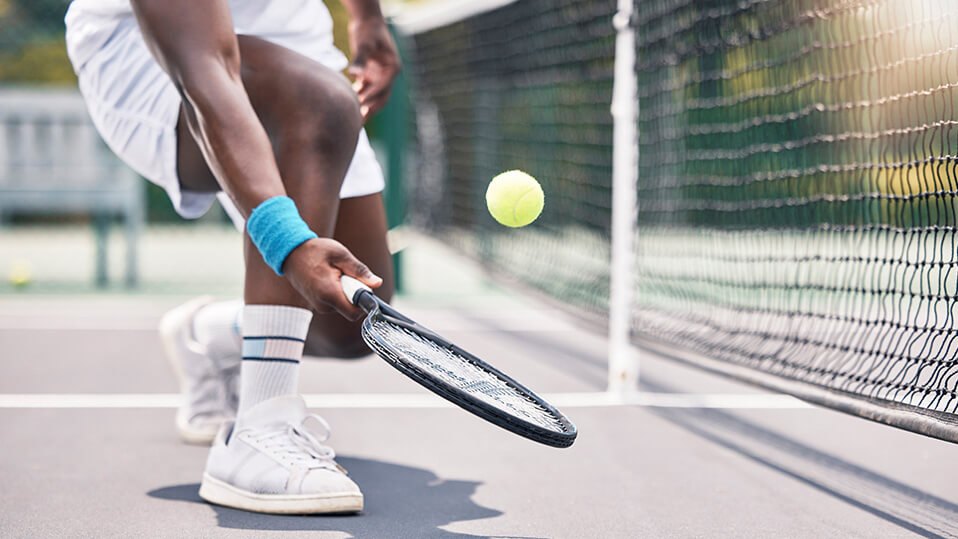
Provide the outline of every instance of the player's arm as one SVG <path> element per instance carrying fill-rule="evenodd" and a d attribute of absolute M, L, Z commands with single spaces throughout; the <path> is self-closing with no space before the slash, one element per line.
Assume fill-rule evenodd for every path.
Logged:
<path fill-rule="evenodd" d="M 358 94 L 364 121 L 384 107 L 388 101 L 394 80 L 401 70 L 401 62 L 394 42 L 381 12 L 379 0 L 341 0 L 350 16 L 348 29 L 353 60 L 348 72 L 355 78 L 354 87 Z"/>
<path fill-rule="evenodd" d="M 190 128 L 210 167 L 221 186 L 231 197 L 246 218 L 258 204 L 269 198 L 286 194 L 268 138 L 251 105 L 240 76 L 240 55 L 227 0 L 132 0 L 132 5 L 143 34 L 153 55 L 168 74 L 182 95 L 187 112 L 195 121 L 190 121 Z"/>
<path fill-rule="evenodd" d="M 181 94 L 190 119 L 190 129 L 218 182 L 248 219 L 263 202 L 286 194 L 268 137 L 253 108 L 242 82 L 239 45 L 235 34 L 227 0 L 131 0 L 135 15 L 151 52 L 170 77 Z M 317 308 L 323 303 L 354 319 L 360 312 L 344 299 L 338 280 L 340 272 L 352 275 L 372 286 L 377 286 L 382 282 L 339 243 L 329 239 L 311 239 L 303 242 L 281 258 L 288 262 L 283 266 L 292 285 Z M 305 227 L 297 213 L 295 218 Z"/>

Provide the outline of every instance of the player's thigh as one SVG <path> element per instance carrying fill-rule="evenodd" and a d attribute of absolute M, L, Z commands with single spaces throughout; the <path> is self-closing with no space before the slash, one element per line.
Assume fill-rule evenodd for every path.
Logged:
<path fill-rule="evenodd" d="M 341 199 L 334 238 L 342 243 L 360 260 L 370 267 L 372 271 L 383 279 L 383 285 L 376 290 L 377 295 L 387 301 L 391 299 L 395 286 L 393 266 L 387 242 L 387 224 L 382 192 L 370 195 Z M 361 341 L 360 332 L 361 322 L 351 322 L 335 313 L 314 315 L 305 351 L 312 356 L 356 357 L 369 353 Z"/>
<path fill-rule="evenodd" d="M 326 145 L 332 150 L 339 150 L 338 146 L 353 148 L 355 141 L 341 139 L 338 128 L 345 120 L 342 116 L 358 109 L 358 102 L 354 92 L 342 75 L 305 56 L 284 47 L 255 36 L 238 35 L 242 66 L 241 71 L 244 85 L 253 107 L 275 145 L 280 137 L 279 132 L 285 128 L 297 129 L 297 124 L 315 130 L 315 136 L 328 139 Z M 203 192 L 218 191 L 219 186 L 190 130 L 189 121 L 191 112 L 187 104 L 183 102 L 177 127 L 177 170 L 181 186 L 186 190 Z"/>

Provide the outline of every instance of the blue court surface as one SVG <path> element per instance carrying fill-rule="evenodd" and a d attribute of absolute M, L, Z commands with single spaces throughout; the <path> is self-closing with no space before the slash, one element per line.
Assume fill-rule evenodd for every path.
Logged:
<path fill-rule="evenodd" d="M 155 328 L 160 315 L 187 296 L 164 294 L 7 294 L 0 297 L 0 433 L 0 537 L 199 537 L 307 534 L 314 537 L 861 537 L 958 536 L 958 447 L 760 391 L 637 350 L 642 362 L 642 392 L 625 403 L 606 393 L 606 345 L 602 330 L 549 306 L 488 282 L 475 267 L 430 240 L 418 238 L 407 251 L 408 293 L 394 302 L 412 316 L 545 395 L 575 421 L 581 433 L 572 449 L 556 450 L 521 439 L 443 403 L 375 357 L 355 361 L 307 360 L 300 383 L 310 405 L 329 420 L 340 461 L 366 492 L 366 511 L 359 516 L 269 516 L 210 506 L 196 495 L 207 450 L 179 443 L 173 428 L 176 384 L 163 358 Z"/>

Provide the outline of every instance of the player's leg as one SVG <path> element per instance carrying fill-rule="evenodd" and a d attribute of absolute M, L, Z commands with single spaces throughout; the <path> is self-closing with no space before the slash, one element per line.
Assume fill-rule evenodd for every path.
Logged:
<path fill-rule="evenodd" d="M 252 103 L 273 141 L 274 151 L 287 192 L 312 230 L 322 237 L 332 237 L 339 205 L 339 193 L 354 152 L 361 127 L 358 102 L 355 93 L 343 77 L 311 60 L 272 43 L 254 37 L 240 36 L 244 83 Z M 276 327 L 269 311 L 276 310 L 276 316 L 288 316 L 292 307 L 309 312 L 305 299 L 284 279 L 267 266 L 246 235 L 246 276 L 245 299 L 248 309 L 266 317 L 261 323 L 271 328 Z M 242 367 L 239 413 L 267 398 L 296 392 L 296 363 L 246 359 Z M 262 343 L 250 340 L 267 330 L 251 326 L 257 322 L 244 312 L 243 331 L 248 348 Z M 286 338 L 304 339 L 311 314 L 295 320 L 305 320 L 307 327 L 288 326 Z M 283 358 L 299 360 L 303 350 L 300 345 L 293 357 Z M 281 309 L 274 305 L 291 306 Z"/>
<path fill-rule="evenodd" d="M 167 355 L 179 380 L 184 397 L 176 416 L 176 426 L 181 438 L 188 443 L 210 444 L 223 424 L 234 418 L 238 403 L 242 337 L 240 328 L 244 303 L 240 300 L 214 301 L 207 295 L 192 300 L 166 313 L 161 321 L 160 332 Z M 186 107 L 181 106 L 177 128 L 177 156 L 176 169 L 181 189 L 186 192 L 201 193 L 216 193 L 220 188 L 189 131 Z"/>
<path fill-rule="evenodd" d="M 303 56 L 256 37 L 239 36 L 243 82 L 254 108 L 270 136 L 286 190 L 311 228 L 320 236 L 331 237 L 335 229 L 340 189 L 354 151 L 360 127 L 357 98 L 347 81 L 340 75 Z M 270 325 L 274 311 L 276 316 L 309 321 L 305 300 L 280 276 L 267 266 L 246 235 L 246 277 L 245 300 L 248 307 L 243 319 L 243 333 L 252 337 L 257 333 L 256 324 Z M 289 357 L 283 362 L 251 360 L 243 363 L 240 394 L 240 408 L 244 409 L 270 397 L 296 392 L 297 357 Z M 201 191 L 215 188 L 215 182 L 189 132 L 189 125 L 193 119 L 186 104 L 179 128 L 178 171 L 184 191 Z M 290 335 L 275 335 L 287 339 L 303 339 L 298 328 L 283 328 Z M 301 316 L 292 316 L 299 309 Z"/>
<path fill-rule="evenodd" d="M 337 182 L 345 165 L 341 156 L 348 153 L 351 137 L 329 136 L 342 128 L 343 122 L 338 116 L 353 107 L 354 94 L 340 75 L 317 67 L 314 63 L 281 47 L 253 37 L 240 36 L 244 83 L 254 107 L 272 139 L 284 181 L 297 184 L 287 187 L 307 221 L 321 235 L 333 235 L 350 248 L 387 282 L 378 290 L 388 298 L 392 291 L 392 269 L 385 238 L 385 214 L 379 194 L 345 199 L 338 214 L 334 207 L 339 195 Z M 196 314 L 194 332 L 203 348 L 221 350 L 234 349 L 232 359 L 220 353 L 216 366 L 223 372 L 231 372 L 239 362 L 239 336 L 235 320 L 242 318 L 239 312 L 231 312 L 222 302 L 205 306 Z M 315 314 L 307 342 L 307 354 L 335 357 L 357 357 L 369 353 L 359 335 L 358 326 L 335 313 Z M 184 191 L 205 192 L 217 189 L 216 181 L 188 130 L 188 112 L 184 109 L 179 126 L 178 153 L 178 175 Z M 350 169 L 351 181 L 360 183 L 359 192 L 381 190 L 381 173 L 376 163 L 363 162 Z M 263 279 L 275 282 L 279 280 L 272 271 L 260 264 L 258 276 L 248 275 L 248 284 Z M 365 148 L 355 153 L 357 160 L 373 160 L 374 156 L 364 140 Z M 187 415 L 203 426 L 211 424 L 203 414 L 191 409 Z M 274 76 L 274 55 L 283 57 L 283 76 Z M 235 402 L 233 386 L 229 377 L 224 377 L 228 402 Z M 247 302 L 257 301 L 251 294 L 265 290 L 255 284 L 247 296 Z M 252 262 L 258 262 L 258 253 L 248 247 L 246 256 L 253 255 Z M 309 106 L 328 108 L 311 113 Z M 256 385 L 254 375 L 243 380 Z M 302 93 L 315 104 L 303 103 Z M 311 85 L 320 87 L 303 91 L 299 88 Z M 207 440 L 215 433 L 205 428 Z M 277 90 L 271 86 L 286 79 Z M 181 424 L 181 434 L 190 439 Z M 323 174 L 336 177 L 331 182 Z M 296 127 L 305 120 L 309 125 Z M 331 227 L 329 216 L 336 220 Z M 292 78 L 301 81 L 292 85 Z M 211 340 L 222 344 L 212 346 Z M 196 400 L 190 396 L 185 403 Z"/>
<path fill-rule="evenodd" d="M 255 37 L 239 36 L 243 65 L 243 80 L 252 103 L 271 138 L 282 178 L 288 194 L 295 201 L 300 213 L 312 230 L 322 237 L 333 237 L 339 203 L 339 193 L 357 143 L 361 124 L 357 97 L 345 78 L 320 64 L 280 46 Z M 307 303 L 285 278 L 278 275 L 266 265 L 252 243 L 247 243 L 247 271 L 245 297 L 247 304 L 264 304 L 278 301 L 282 304 L 306 307 Z"/>
<path fill-rule="evenodd" d="M 376 162 L 359 162 L 374 159 L 370 149 L 368 153 L 357 151 L 346 181 L 360 184 L 346 186 L 346 190 L 373 191 L 369 194 L 340 199 L 333 238 L 342 243 L 361 260 L 365 262 L 375 274 L 383 278 L 383 285 L 374 291 L 388 302 L 394 291 L 393 266 L 386 239 L 387 225 L 381 190 L 381 173 Z M 352 322 L 334 313 L 314 313 L 305 345 L 305 355 L 338 358 L 359 358 L 371 353 L 360 337 L 360 321 Z M 239 363 L 239 345 L 241 338 L 233 321 L 237 319 L 240 307 L 231 301 L 206 306 L 201 313 L 217 312 L 195 323 L 197 335 L 206 335 L 200 340 L 205 347 L 213 340 L 215 350 L 235 349 L 235 364 Z M 192 151 L 202 166 L 198 173 L 201 178 L 196 184 L 196 188 L 205 188 L 202 182 L 215 181 L 206 169 L 198 149 L 194 146 L 180 150 L 181 159 L 185 156 L 187 162 L 197 162 L 190 156 Z M 220 364 L 233 364 L 221 356 Z M 231 312 L 225 305 L 233 305 L 236 312 Z M 227 344 L 232 340 L 236 345 Z"/>
<path fill-rule="evenodd" d="M 358 190 L 363 195 L 342 199 L 337 213 L 328 210 L 329 203 L 338 199 L 329 189 L 322 193 L 311 193 L 309 203 L 319 215 L 334 216 L 333 237 L 345 245 L 375 273 L 384 279 L 384 284 L 375 292 L 385 299 L 390 299 L 393 292 L 392 265 L 386 242 L 386 218 L 381 196 L 381 173 L 377 164 L 361 162 L 375 159 L 366 141 L 361 142 L 367 146 L 357 150 L 348 180 L 359 183 Z M 277 159 L 285 180 L 298 177 L 295 172 L 309 166 L 308 161 L 323 158 L 322 154 L 300 152 L 300 146 L 284 145 L 290 150 L 286 153 L 279 137 L 282 128 L 282 106 L 278 106 L 268 83 L 274 79 L 267 74 L 267 84 L 258 84 L 259 73 L 270 73 L 252 68 L 278 49 L 280 54 L 289 53 L 285 49 L 263 40 L 246 36 L 239 36 L 244 63 L 243 77 L 252 102 L 272 138 L 277 151 Z M 306 354 L 315 356 L 345 358 L 361 357 L 369 353 L 359 334 L 360 322 L 351 322 L 334 313 L 314 313 L 306 344 Z M 190 138 L 180 138 L 179 149 L 180 177 L 185 189 L 193 191 L 214 190 L 218 187 L 199 150 Z M 329 82 L 345 91 L 344 80 L 337 74 L 313 70 L 312 62 L 295 62 L 295 69 L 305 69 L 310 77 L 322 77 L 321 85 Z M 322 230 L 313 227 L 320 235 L 328 235 L 328 220 Z M 302 117 L 302 111 L 294 105 L 290 113 Z M 328 135 L 318 123 L 311 126 L 320 128 L 320 135 Z M 271 271 L 265 272 L 264 279 L 273 276 Z M 294 95 L 286 103 L 297 103 Z M 351 91 L 343 98 L 353 100 Z M 343 142 L 342 138 L 325 142 Z M 326 81 L 330 74 L 334 80 Z"/>
<path fill-rule="evenodd" d="M 178 414 L 178 425 L 182 436 L 189 441 L 210 442 L 216 432 L 210 426 L 234 413 L 236 408 L 237 378 L 240 361 L 241 334 L 240 329 L 242 302 L 225 301 L 203 304 L 193 319 L 191 333 L 211 362 L 202 358 L 191 360 L 192 365 L 207 365 L 204 375 L 196 378 L 196 390 L 189 394 L 184 406 L 197 401 L 200 405 L 191 407 L 187 413 Z M 381 191 L 372 194 L 341 199 L 334 236 L 385 281 L 375 292 L 389 302 L 394 290 L 393 267 L 386 240 L 387 225 Z M 310 356 L 345 358 L 363 357 L 371 352 L 360 337 L 360 322 L 352 322 L 334 313 L 318 313 L 313 316 L 303 353 Z M 204 381 L 217 371 L 220 386 L 225 386 L 225 400 L 204 389 Z M 202 403 L 211 401 L 215 404 L 226 403 L 224 413 L 217 415 L 205 415 L 200 412 L 211 407 Z M 193 418 L 193 427 L 185 426 L 179 418 L 185 415 Z M 190 161 L 189 152 L 198 152 L 195 146 L 179 153 Z M 202 437 L 189 434 L 198 430 L 204 433 Z M 180 346 L 184 353 L 189 353 L 189 347 Z M 378 175 L 378 168 L 366 173 Z M 199 170 L 200 177 L 208 171 Z M 196 303 L 191 301 L 184 309 Z M 356 159 L 364 158 L 357 153 Z"/>
<path fill-rule="evenodd" d="M 239 36 L 240 50 L 243 61 L 243 81 L 252 103 L 271 138 L 278 163 L 287 191 L 312 229 L 321 236 L 332 237 L 336 229 L 361 227 L 344 236 L 361 251 L 357 255 L 362 261 L 367 253 L 375 261 L 372 268 L 392 274 L 385 245 L 385 223 L 381 200 L 365 204 L 348 202 L 342 226 L 336 223 L 340 189 L 354 151 L 359 128 L 356 113 L 358 109 L 355 94 L 344 78 L 306 58 L 277 45 L 255 37 Z M 305 307 L 305 302 L 284 278 L 277 276 L 265 263 L 246 237 L 246 303 L 250 305 L 287 305 Z M 194 191 L 214 189 L 216 184 L 192 138 L 180 134 L 178 162 L 179 173 L 184 189 Z M 336 313 L 318 316 L 335 328 L 323 330 L 322 335 L 353 334 L 351 339 L 337 338 L 333 344 L 346 346 L 351 356 L 361 342 L 350 323 Z M 288 366 L 264 365 L 247 370 L 284 370 L 294 372 L 296 368 Z M 292 388 L 296 378 L 290 377 L 265 376 L 275 381 L 284 380 Z M 246 376 L 245 371 L 241 384 L 258 384 L 256 376 Z M 243 408 L 261 399 L 241 399 Z M 187 109 L 183 117 L 186 125 L 190 120 Z M 358 241 L 368 235 L 368 241 Z"/>
<path fill-rule="evenodd" d="M 178 380 L 183 398 L 177 411 L 175 423 L 180 437 L 188 443 L 209 444 L 223 423 L 234 418 L 237 402 L 237 384 L 239 374 L 241 337 L 238 328 L 243 302 L 238 300 L 215 302 L 207 295 L 190 300 L 164 314 L 160 324 L 160 334 L 165 353 Z"/>
<path fill-rule="evenodd" d="M 299 363 L 312 314 L 305 301 L 286 279 L 270 269 L 247 236 L 245 302 L 242 315 L 243 352 L 237 420 L 230 433 L 223 429 L 211 449 L 200 493 L 206 500 L 239 508 L 271 512 L 355 511 L 362 507 L 362 494 L 334 463 L 332 450 L 321 443 L 323 435 L 303 436 L 307 410 L 297 392 Z M 332 237 L 335 227 L 341 186 L 353 154 L 361 126 L 358 102 L 348 82 L 338 74 L 305 57 L 258 38 L 239 35 L 243 82 L 255 111 L 269 134 L 286 191 L 311 229 L 321 236 Z M 203 169 L 183 183 L 185 188 L 197 188 Z M 187 123 L 195 120 L 186 108 Z M 181 169 L 184 178 L 190 173 Z"/>
<path fill-rule="evenodd" d="M 342 243 L 358 258 L 368 265 L 372 271 L 383 279 L 383 285 L 374 292 L 388 302 L 394 292 L 394 278 L 392 262 L 386 239 L 387 223 L 381 192 L 368 195 L 341 199 L 333 237 Z M 355 358 L 367 355 L 371 352 L 360 337 L 361 321 L 352 322 L 334 313 L 314 314 L 306 344 L 306 354 L 321 357 Z"/>

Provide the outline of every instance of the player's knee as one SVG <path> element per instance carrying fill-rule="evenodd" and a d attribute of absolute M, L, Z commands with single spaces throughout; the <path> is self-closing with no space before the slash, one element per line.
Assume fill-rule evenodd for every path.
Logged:
<path fill-rule="evenodd" d="M 324 73 L 305 73 L 297 77 L 296 88 L 289 89 L 296 94 L 292 101 L 299 104 L 292 113 L 292 122 L 297 136 L 306 139 L 324 153 L 334 154 L 347 152 L 351 155 L 357 141 L 362 124 L 358 98 L 355 92 L 344 78 Z"/>
<path fill-rule="evenodd" d="M 307 337 L 304 349 L 304 355 L 342 359 L 356 359 L 365 357 L 372 353 L 361 337 L 360 329 L 356 329 L 334 335 L 322 334 L 312 331 Z"/>

